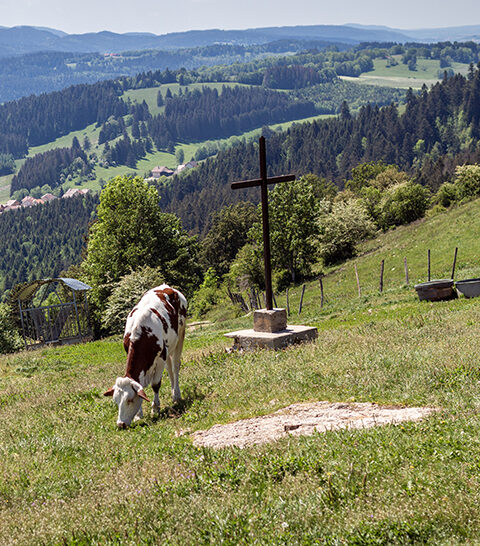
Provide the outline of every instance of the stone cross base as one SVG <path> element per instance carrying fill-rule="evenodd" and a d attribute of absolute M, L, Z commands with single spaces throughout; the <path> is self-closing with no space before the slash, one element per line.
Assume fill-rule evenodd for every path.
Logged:
<path fill-rule="evenodd" d="M 257 348 L 280 349 L 296 343 L 312 341 L 318 337 L 317 328 L 298 325 L 287 325 L 286 313 L 286 309 L 276 309 L 270 310 L 262 309 L 254 312 L 254 329 L 242 330 L 225 334 L 225 336 L 234 340 L 233 349 L 253 350 Z"/>
<path fill-rule="evenodd" d="M 266 309 L 254 310 L 254 331 L 259 332 L 278 332 L 286 329 L 287 325 L 287 318 L 286 309 L 280 308 L 269 310 Z"/>

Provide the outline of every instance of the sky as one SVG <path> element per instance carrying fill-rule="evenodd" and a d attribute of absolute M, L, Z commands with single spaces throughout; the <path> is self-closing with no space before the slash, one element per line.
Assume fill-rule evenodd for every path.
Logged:
<path fill-rule="evenodd" d="M 21 25 L 44 26 L 72 33 L 96 32 L 106 30 L 120 33 L 129 32 L 150 32 L 156 34 L 199 29 L 239 29 L 272 26 L 331 24 L 335 25 L 353 23 L 369 25 L 383 25 L 395 28 L 411 29 L 456 26 L 480 24 L 480 0 L 426 0 L 342 0 L 336 1 L 328 0 L 0 0 L 0 25 L 7 27 Z"/>

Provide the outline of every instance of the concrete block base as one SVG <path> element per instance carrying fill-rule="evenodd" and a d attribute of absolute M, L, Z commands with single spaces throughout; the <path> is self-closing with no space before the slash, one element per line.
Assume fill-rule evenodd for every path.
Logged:
<path fill-rule="evenodd" d="M 264 309 L 254 310 L 254 330 L 257 332 L 279 332 L 285 330 L 287 327 L 287 316 L 286 309 L 282 308 L 278 308 L 270 310 Z"/>
<path fill-rule="evenodd" d="M 258 348 L 279 349 L 284 348 L 295 343 L 306 342 L 315 340 L 318 336 L 317 328 L 298 325 L 288 325 L 285 329 L 278 332 L 259 332 L 252 329 L 242 330 L 225 334 L 225 336 L 234 340 L 233 349 L 253 350 Z"/>

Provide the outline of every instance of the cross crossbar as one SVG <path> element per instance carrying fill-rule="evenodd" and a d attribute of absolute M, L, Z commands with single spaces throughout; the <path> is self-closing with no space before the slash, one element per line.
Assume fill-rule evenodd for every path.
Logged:
<path fill-rule="evenodd" d="M 266 301 L 266 306 L 267 310 L 273 310 L 273 296 L 271 274 L 270 240 L 269 233 L 268 204 L 268 185 L 282 182 L 286 182 L 295 180 L 295 175 L 286 175 L 268 178 L 266 168 L 265 138 L 261 136 L 259 142 L 260 178 L 245 181 L 235 182 L 231 184 L 231 189 L 241 189 L 261 186 L 262 217 L 263 231 L 264 255 L 265 283 Z"/>
<path fill-rule="evenodd" d="M 235 182 L 231 183 L 231 189 L 238 189 L 254 187 L 262 185 L 263 179 L 253 179 L 251 180 L 243 181 L 239 182 Z M 281 175 L 283 176 L 271 177 L 266 179 L 267 184 L 273 184 L 282 182 L 286 182 L 295 180 L 295 175 Z"/>

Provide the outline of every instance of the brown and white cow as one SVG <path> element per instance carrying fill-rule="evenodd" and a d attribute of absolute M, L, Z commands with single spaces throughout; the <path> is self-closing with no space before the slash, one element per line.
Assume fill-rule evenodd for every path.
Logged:
<path fill-rule="evenodd" d="M 117 427 L 127 428 L 135 417 L 143 418 L 142 399 L 149 401 L 144 390 L 151 383 L 154 393 L 154 399 L 152 405 L 152 413 L 158 412 L 160 404 L 158 394 L 164 369 L 166 365 L 171 384 L 173 401 L 181 400 L 181 395 L 178 380 L 181 354 L 184 340 L 187 306 L 186 298 L 177 290 L 165 284 L 147 291 L 130 313 L 127 319 L 123 341 L 127 356 L 126 372 L 124 377 L 118 377 L 113 387 L 104 393 L 105 396 L 112 396 L 118 407 Z"/>

